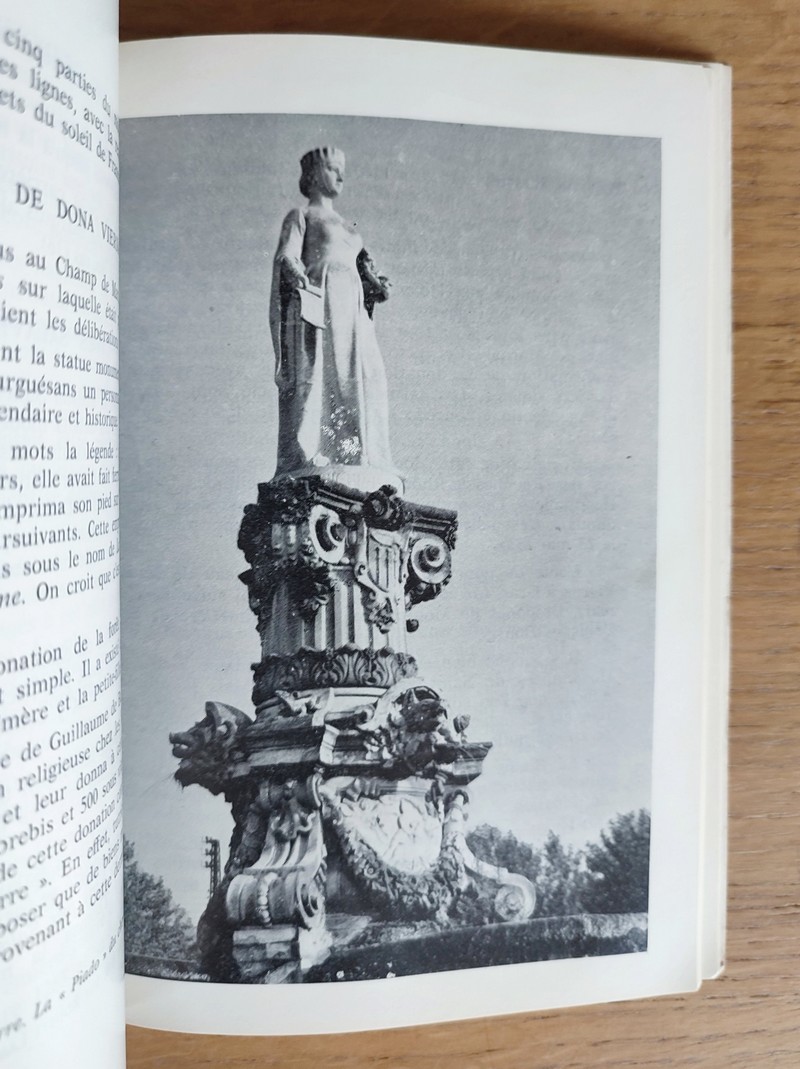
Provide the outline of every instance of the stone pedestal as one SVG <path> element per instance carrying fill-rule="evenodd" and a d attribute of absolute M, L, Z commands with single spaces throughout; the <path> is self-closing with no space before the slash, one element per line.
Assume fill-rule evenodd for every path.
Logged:
<path fill-rule="evenodd" d="M 422 678 L 406 646 L 407 633 L 416 629 L 413 607 L 438 595 L 449 580 L 456 533 L 456 513 L 405 501 L 390 484 L 370 492 L 315 477 L 287 477 L 260 485 L 257 503 L 246 507 L 238 541 L 250 568 L 242 574 L 261 639 L 261 660 L 253 666 L 255 718 L 218 703 L 208 703 L 206 719 L 189 732 L 171 737 L 182 783 L 196 782 L 227 797 L 236 825 L 223 880 L 200 925 L 205 967 L 215 980 L 291 983 L 324 960 L 335 937 L 325 920 L 328 909 L 341 916 L 442 921 L 473 879 L 496 886 L 495 909 L 498 920 L 524 920 L 533 913 L 534 893 L 529 881 L 478 861 L 468 849 L 463 829 L 468 785 L 479 774 L 491 744 L 467 741 L 468 716 L 452 715 L 442 695 Z"/>

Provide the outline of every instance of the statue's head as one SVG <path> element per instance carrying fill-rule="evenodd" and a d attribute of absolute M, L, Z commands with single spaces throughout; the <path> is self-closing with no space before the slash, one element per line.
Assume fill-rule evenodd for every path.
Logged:
<path fill-rule="evenodd" d="M 336 196 L 341 190 L 344 178 L 345 158 L 343 151 L 331 146 L 326 146 L 310 150 L 301 159 L 301 173 L 299 188 L 304 197 L 310 197 L 315 187 L 326 196 Z"/>

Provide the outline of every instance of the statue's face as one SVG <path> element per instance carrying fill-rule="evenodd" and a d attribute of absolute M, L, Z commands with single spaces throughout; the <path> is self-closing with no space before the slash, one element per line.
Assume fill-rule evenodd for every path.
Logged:
<path fill-rule="evenodd" d="M 345 164 L 344 157 L 339 158 L 325 159 L 319 161 L 315 178 L 315 183 L 319 189 L 325 196 L 336 197 L 341 192 L 344 182 Z"/>

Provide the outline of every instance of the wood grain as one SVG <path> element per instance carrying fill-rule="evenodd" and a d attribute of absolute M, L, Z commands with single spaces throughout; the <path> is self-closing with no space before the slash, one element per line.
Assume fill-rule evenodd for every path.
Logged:
<path fill-rule="evenodd" d="M 271 1039 L 203 1037 L 129 1029 L 130 1069 L 181 1069 L 312 1066 L 347 1069 L 370 1065 L 414 1069 L 519 1069 L 582 1069 L 590 1067 L 795 1068 L 800 1065 L 800 677 L 800 516 L 800 353 L 800 211 L 797 182 L 800 159 L 800 4 L 795 0 L 639 0 L 616 6 L 602 0 L 569 3 L 535 0 L 349 0 L 121 0 L 122 39 L 210 33 L 305 32 L 367 34 L 608 54 L 718 60 L 734 67 L 734 124 L 735 316 L 733 669 L 731 719 L 730 878 L 728 961 L 726 976 L 687 996 L 352 1036 Z"/>

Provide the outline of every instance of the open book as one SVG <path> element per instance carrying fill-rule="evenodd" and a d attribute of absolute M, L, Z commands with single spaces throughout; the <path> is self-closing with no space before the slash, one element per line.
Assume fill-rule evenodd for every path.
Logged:
<path fill-rule="evenodd" d="M 729 77 L 720 66 L 606 59 L 363 39 L 271 38 L 162 41 L 122 47 L 120 108 L 113 4 L 86 0 L 79 7 L 30 2 L 0 26 L 0 521 L 0 1066 L 50 1066 L 65 1048 L 80 1066 L 123 1066 L 123 944 L 127 942 L 128 1020 L 162 1029 L 273 1033 L 373 1028 L 686 991 L 719 972 L 723 958 L 729 486 Z"/>

